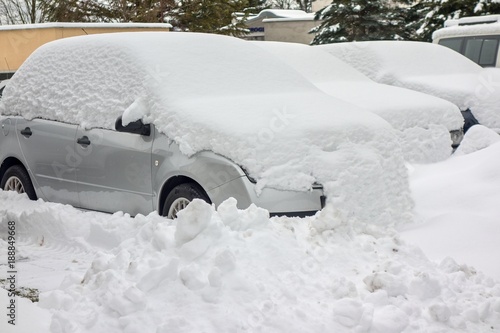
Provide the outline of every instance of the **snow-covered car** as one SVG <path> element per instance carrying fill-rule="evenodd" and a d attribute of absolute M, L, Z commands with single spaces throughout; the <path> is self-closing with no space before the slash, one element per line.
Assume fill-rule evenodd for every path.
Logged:
<path fill-rule="evenodd" d="M 446 47 L 435 44 L 420 42 L 396 41 L 377 41 L 375 42 L 363 42 L 332 44 L 317 46 L 322 49 L 350 64 L 376 82 L 407 88 L 442 98 L 451 102 L 459 107 L 465 119 L 465 130 L 478 122 L 500 133 L 500 70 L 495 68 L 483 68 L 460 54 Z"/>
<path fill-rule="evenodd" d="M 0 98 L 2 97 L 3 91 L 8 81 L 9 80 L 2 80 L 4 81 L 0 81 Z"/>
<path fill-rule="evenodd" d="M 294 43 L 266 42 L 255 42 L 255 44 L 268 51 L 292 67 L 323 91 L 337 98 L 348 102 L 377 114 L 391 124 L 398 133 L 406 159 L 413 163 L 428 163 L 443 160 L 449 157 L 452 152 L 452 147 L 457 147 L 463 136 L 462 128 L 464 121 L 457 106 L 442 99 L 407 89 L 376 83 L 346 63 L 328 54 L 320 48 Z"/>
<path fill-rule="evenodd" d="M 122 33 L 69 38 L 45 44 L 32 54 L 9 81 L 0 104 L 2 134 L 0 138 L 1 188 L 27 193 L 29 197 L 64 203 L 87 209 L 108 212 L 122 211 L 132 214 L 146 214 L 153 211 L 172 217 L 193 199 L 199 198 L 217 205 L 232 196 L 238 200 L 238 207 L 245 208 L 253 203 L 275 214 L 288 213 L 295 215 L 310 214 L 322 208 L 324 200 L 323 185 L 331 181 L 337 193 L 347 189 L 338 185 L 350 180 L 349 168 L 357 167 L 366 184 L 380 184 L 372 188 L 365 186 L 361 194 L 356 194 L 360 185 L 353 184 L 352 194 L 379 197 L 394 207 L 392 193 L 405 193 L 407 185 L 403 163 L 396 154 L 397 142 L 389 124 L 377 116 L 322 93 L 301 76 L 278 60 L 268 59 L 266 52 L 245 41 L 230 37 L 201 34 L 161 33 Z M 361 199 L 370 202 L 362 209 L 368 214 L 387 217 L 387 208 L 366 197 Z M 396 207 L 406 207 L 405 198 Z"/>

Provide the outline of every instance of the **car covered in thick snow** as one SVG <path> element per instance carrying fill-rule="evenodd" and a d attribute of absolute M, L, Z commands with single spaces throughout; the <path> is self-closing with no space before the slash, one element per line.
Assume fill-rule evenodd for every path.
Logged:
<path fill-rule="evenodd" d="M 462 112 L 465 119 L 465 130 L 478 122 L 500 133 L 500 70 L 495 68 L 483 68 L 469 59 L 446 47 L 435 44 L 420 42 L 396 41 L 376 41 L 372 42 L 361 42 L 332 44 L 317 46 L 353 66 L 376 82 L 407 88 L 442 98 L 451 102 L 458 106 Z"/>
<path fill-rule="evenodd" d="M 289 213 L 296 215 L 309 214 L 321 209 L 324 203 L 324 192 L 337 202 L 337 211 L 345 204 L 347 215 L 358 209 L 373 222 L 377 216 L 387 221 L 390 210 L 382 202 L 398 208 L 394 216 L 399 221 L 409 206 L 406 172 L 403 160 L 398 153 L 398 143 L 390 125 L 378 116 L 324 94 L 288 66 L 268 57 L 266 52 L 248 42 L 230 37 L 202 34 L 160 33 L 130 33 L 74 37 L 48 43 L 33 53 L 9 81 L 0 104 L 2 134 L 0 138 L 1 188 L 27 193 L 29 197 L 64 203 L 87 209 L 107 212 L 122 211 L 132 214 L 155 212 L 172 217 L 192 200 L 198 198 L 217 205 L 230 197 L 236 198 L 241 209 L 256 204 L 274 214 Z M 363 208 L 353 204 L 355 196 L 367 203 Z"/>
<path fill-rule="evenodd" d="M 463 136 L 462 128 L 464 121 L 457 106 L 442 99 L 407 89 L 376 83 L 346 63 L 330 55 L 322 49 L 301 44 L 274 42 L 255 42 L 255 44 L 268 51 L 292 67 L 323 91 L 335 97 L 375 113 L 391 124 L 398 133 L 406 159 L 413 163 L 428 163 L 443 160 L 449 157 L 452 152 L 452 147 L 457 147 Z"/>
<path fill-rule="evenodd" d="M 0 81 L 0 98 L 2 97 L 3 91 L 8 81 L 9 80 L 2 80 L 4 81 Z"/>

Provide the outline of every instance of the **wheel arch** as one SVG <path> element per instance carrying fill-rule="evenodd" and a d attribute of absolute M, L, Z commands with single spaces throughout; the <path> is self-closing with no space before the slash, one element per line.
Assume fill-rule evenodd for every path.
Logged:
<path fill-rule="evenodd" d="M 161 214 L 163 211 L 165 201 L 168 195 L 172 190 L 174 188 L 179 185 L 187 183 L 193 183 L 199 186 L 209 200 L 212 201 L 206 190 L 198 182 L 191 178 L 186 176 L 181 175 L 177 175 L 170 178 L 164 183 L 161 189 L 158 201 L 157 210 L 161 216 Z"/>
<path fill-rule="evenodd" d="M 7 157 L 2 163 L 0 167 L 0 180 L 2 179 L 6 171 L 11 167 L 15 165 L 18 165 L 24 168 L 25 171 L 29 174 L 28 170 L 27 169 L 24 165 L 18 158 L 14 157 Z"/>

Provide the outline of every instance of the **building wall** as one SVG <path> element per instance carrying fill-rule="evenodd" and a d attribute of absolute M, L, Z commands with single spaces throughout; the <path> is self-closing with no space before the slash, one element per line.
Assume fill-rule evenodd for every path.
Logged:
<path fill-rule="evenodd" d="M 124 26 L 120 27 L 106 27 L 100 25 L 97 27 L 58 27 L 38 28 L 12 29 L 0 30 L 0 73 L 4 72 L 13 72 L 17 70 L 28 56 L 36 49 L 40 46 L 48 42 L 58 39 L 89 34 L 94 34 L 120 32 L 147 31 L 169 31 L 168 27 L 128 27 Z"/>
<path fill-rule="evenodd" d="M 273 41 L 292 42 L 306 44 L 310 44 L 314 37 L 314 34 L 308 34 L 309 31 L 316 26 L 319 25 L 319 21 L 309 20 L 269 20 L 264 21 L 265 37 L 265 41 Z"/>
<path fill-rule="evenodd" d="M 332 0 L 316 0 L 312 2 L 312 12 L 316 12 L 322 9 L 332 3 Z"/>

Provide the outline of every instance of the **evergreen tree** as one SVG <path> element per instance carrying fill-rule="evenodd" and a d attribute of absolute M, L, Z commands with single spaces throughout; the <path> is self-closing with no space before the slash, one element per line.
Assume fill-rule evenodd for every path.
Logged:
<path fill-rule="evenodd" d="M 169 14 L 177 9 L 177 1 L 173 0 L 110 0 L 107 7 L 111 13 L 111 17 L 121 22 L 139 22 L 162 23 L 168 20 Z"/>
<path fill-rule="evenodd" d="M 267 1 L 265 0 L 248 0 L 248 3 L 247 8 L 244 9 L 244 13 L 251 14 L 257 14 L 261 12 L 261 11 L 270 7 Z"/>
<path fill-rule="evenodd" d="M 492 14 L 496 14 L 500 13 L 500 3 L 489 0 L 450 0 L 446 1 L 440 0 L 425 0 L 418 2 L 411 6 L 407 18 L 409 35 L 409 39 L 425 41 L 432 41 L 432 33 L 436 30 L 443 27 L 446 20 L 451 19 L 457 19 L 466 16 L 475 16 Z"/>
<path fill-rule="evenodd" d="M 236 20 L 236 13 L 240 12 L 244 12 L 245 8 L 248 8 L 248 0 L 184 0 L 178 4 L 178 8 L 173 14 L 173 22 L 171 22 L 177 30 L 197 32 L 215 33 L 228 35 L 241 36 L 247 33 L 246 27 L 243 20 Z"/>
<path fill-rule="evenodd" d="M 45 20 L 48 22 L 105 22 L 113 20 L 113 13 L 99 1 L 93 0 L 68 0 L 64 1 L 56 0 L 45 0 L 41 2 L 41 8 L 45 16 Z"/>
<path fill-rule="evenodd" d="M 317 20 L 322 20 L 321 24 L 310 31 L 317 34 L 311 44 L 322 44 L 351 41 L 355 41 L 392 39 L 402 39 L 405 35 L 404 17 L 405 9 L 398 7 L 394 1 L 390 3 L 384 0 L 341 0 L 333 2 L 328 6 L 317 12 L 315 18 Z"/>

